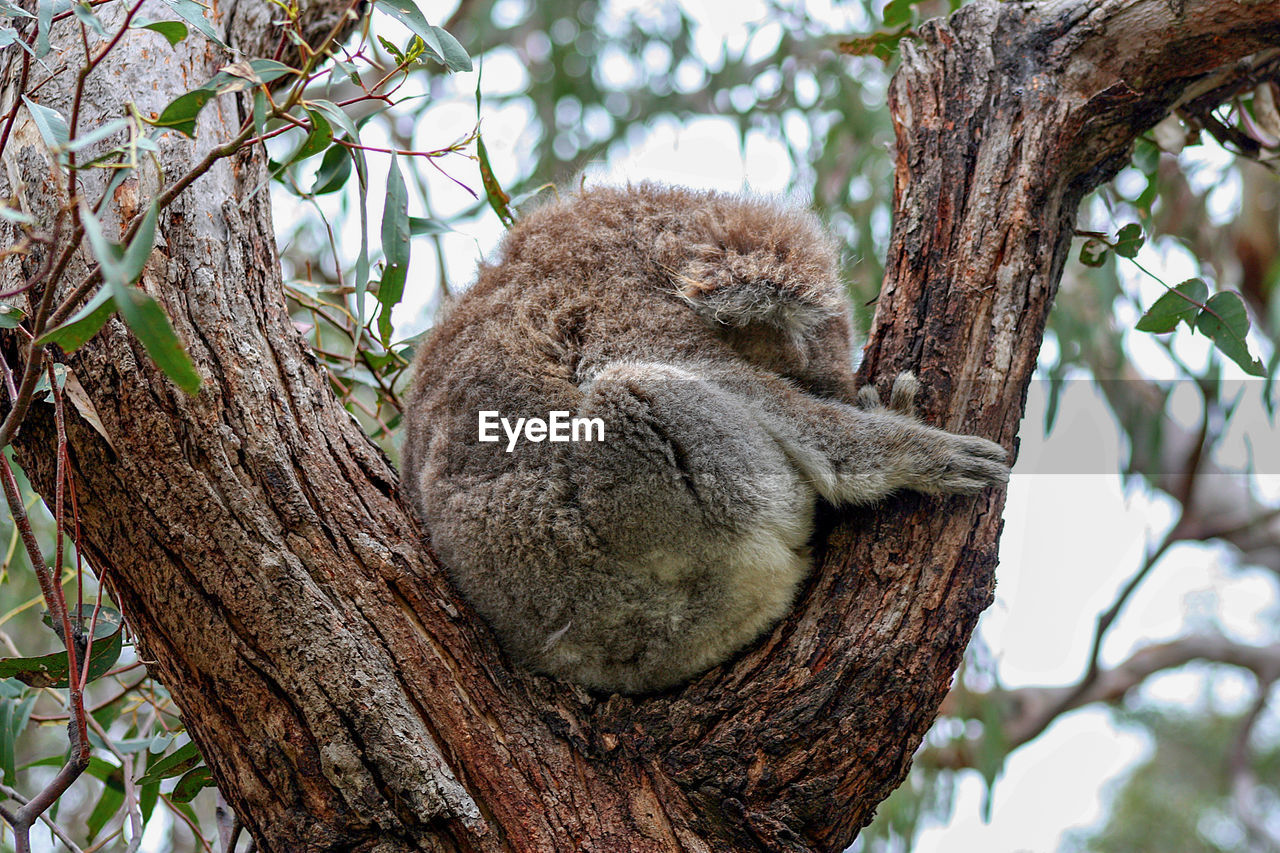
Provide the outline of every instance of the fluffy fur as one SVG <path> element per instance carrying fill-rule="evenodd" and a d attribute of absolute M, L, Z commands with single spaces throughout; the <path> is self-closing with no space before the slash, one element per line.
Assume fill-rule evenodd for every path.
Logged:
<path fill-rule="evenodd" d="M 1004 449 L 981 438 L 954 435 L 922 424 L 914 418 L 915 380 L 900 376 L 887 409 L 872 391 L 854 400 L 849 323 L 831 242 L 811 215 L 760 200 L 644 185 L 590 190 L 531 213 L 509 232 L 494 263 L 483 265 L 477 283 L 456 301 L 430 335 L 418 358 L 404 446 L 404 483 L 453 579 L 517 660 L 537 670 L 603 690 L 642 692 L 672 686 L 724 660 L 770 627 L 786 612 L 810 564 L 807 547 L 818 497 L 836 504 L 866 504 L 902 488 L 937 494 L 974 491 L 1007 480 Z M 496 410 L 506 418 L 545 417 L 552 409 L 604 420 L 604 442 L 482 443 L 478 441 L 478 410 Z"/>

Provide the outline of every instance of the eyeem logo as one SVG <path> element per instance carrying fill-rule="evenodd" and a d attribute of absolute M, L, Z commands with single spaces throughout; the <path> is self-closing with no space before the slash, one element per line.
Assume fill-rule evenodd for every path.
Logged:
<path fill-rule="evenodd" d="M 604 421 L 600 418 L 570 417 L 569 411 L 550 411 L 547 419 L 537 418 L 517 418 L 514 425 L 495 410 L 483 410 L 478 412 L 478 441 L 483 442 L 500 442 L 499 425 L 507 438 L 506 452 L 512 452 L 522 435 L 525 440 L 536 443 L 544 441 L 557 442 L 604 441 Z"/>

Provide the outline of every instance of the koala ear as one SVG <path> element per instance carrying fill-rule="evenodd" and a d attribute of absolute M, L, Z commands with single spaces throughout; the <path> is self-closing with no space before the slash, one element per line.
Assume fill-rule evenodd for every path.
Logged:
<path fill-rule="evenodd" d="M 845 313 L 844 298 L 837 278 L 834 248 L 812 216 L 798 211 L 782 210 L 762 204 L 740 201 L 738 206 L 713 212 L 714 221 L 705 223 L 701 239 L 687 249 L 683 264 L 673 271 L 672 280 L 679 296 L 710 323 L 734 326 L 764 325 L 778 329 L 793 337 L 808 338 L 831 319 Z"/>

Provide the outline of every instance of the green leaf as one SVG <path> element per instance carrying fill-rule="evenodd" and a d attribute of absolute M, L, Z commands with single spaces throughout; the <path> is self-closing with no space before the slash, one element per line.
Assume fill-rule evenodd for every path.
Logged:
<path fill-rule="evenodd" d="M 367 163 L 363 151 L 359 149 L 352 149 L 352 158 L 357 173 L 358 205 L 360 224 L 360 246 L 356 261 L 354 298 L 359 322 L 353 345 L 358 346 L 365 323 L 365 296 L 367 291 L 369 278 L 368 221 L 367 201 L 368 185 Z"/>
<path fill-rule="evenodd" d="M 15 697 L 0 699 L 0 778 L 6 784 L 12 786 L 16 784 L 16 744 L 18 739 L 26 729 L 32 709 L 38 694 L 23 686 Z"/>
<path fill-rule="evenodd" d="M 195 395 L 201 387 L 201 378 L 174 331 L 169 319 L 157 301 L 136 287 L 124 286 L 117 289 L 115 294 L 117 307 L 122 318 L 147 351 L 154 362 L 167 377 L 189 394 Z"/>
<path fill-rule="evenodd" d="M 88 841 L 92 843 L 102 828 L 121 807 L 124 801 L 124 792 L 108 785 L 103 788 L 100 799 L 87 819 Z"/>
<path fill-rule="evenodd" d="M 430 29 L 437 38 L 438 52 L 446 66 L 451 70 L 457 72 L 470 72 L 473 68 L 472 62 L 468 53 L 456 38 L 442 28 L 434 25 Z"/>
<path fill-rule="evenodd" d="M 407 189 L 398 165 L 398 159 L 394 154 L 391 159 L 387 180 L 387 193 L 384 207 L 381 231 L 382 247 L 386 263 L 378 292 L 378 300 L 382 308 L 379 317 L 378 327 L 383 346 L 389 346 L 392 330 L 392 308 L 402 300 L 410 256 L 410 236 Z"/>
<path fill-rule="evenodd" d="M 118 245 L 107 240 L 98 219 L 85 205 L 81 212 L 81 221 L 89 241 L 91 252 L 99 264 L 104 282 L 110 287 L 121 287 L 129 283 L 125 280 L 120 258 L 124 254 Z"/>
<path fill-rule="evenodd" d="M 431 32 L 431 27 L 413 0 L 374 0 L 374 7 L 390 15 L 403 23 L 414 33 L 420 37 L 429 45 L 436 40 Z"/>
<path fill-rule="evenodd" d="M 158 21 L 138 24 L 134 23 L 133 27 L 150 30 L 161 34 L 173 48 L 186 39 L 189 34 L 189 30 L 186 24 L 180 21 Z"/>
<path fill-rule="evenodd" d="M 64 150 L 71 151 L 77 151 L 109 137 L 128 127 L 129 123 L 127 119 L 119 118 L 108 122 L 94 129 L 71 140 L 64 146 Z"/>
<path fill-rule="evenodd" d="M 406 56 L 394 43 L 378 34 L 377 39 L 381 45 L 392 57 L 396 61 L 397 65 L 402 65 L 406 63 Z"/>
<path fill-rule="evenodd" d="M 185 773 L 204 761 L 194 742 L 189 742 L 170 754 L 158 760 L 148 768 L 147 772 L 136 780 L 136 784 L 142 786 Z"/>
<path fill-rule="evenodd" d="M 78 611 L 68 613 L 73 628 L 78 624 L 85 627 L 94 623 L 93 637 L 95 641 L 109 638 L 113 634 L 119 631 L 122 621 L 122 617 L 118 610 L 108 607 L 97 608 L 93 603 L 79 605 Z M 62 634 L 61 621 L 55 623 L 49 610 L 45 610 L 41 616 L 41 621 L 61 638 Z M 96 623 L 93 616 L 97 610 Z"/>
<path fill-rule="evenodd" d="M 453 231 L 450 227 L 439 221 L 434 219 L 417 217 L 409 217 L 410 234 L 413 236 L 430 235 L 449 233 Z"/>
<path fill-rule="evenodd" d="M 311 191 L 312 195 L 326 194 L 341 189 L 346 183 L 352 170 L 352 158 L 345 147 L 339 143 L 333 143 L 327 150 L 315 177 Z"/>
<path fill-rule="evenodd" d="M 1135 257 L 1145 241 L 1142 231 L 1141 226 L 1136 223 L 1129 223 L 1121 228 L 1117 235 L 1117 239 L 1113 247 L 1116 254 L 1122 257 L 1131 259 Z"/>
<path fill-rule="evenodd" d="M 1157 333 L 1172 332 L 1179 322 L 1185 322 L 1192 328 L 1195 316 L 1204 306 L 1208 291 L 1206 284 L 1200 279 L 1196 278 L 1182 282 L 1164 294 L 1145 312 L 1136 325 L 1138 331 Z"/>
<path fill-rule="evenodd" d="M 883 16 L 884 24 L 889 27 L 895 27 L 910 23 L 912 16 L 912 7 L 922 0 L 890 0 L 883 10 Z"/>
<path fill-rule="evenodd" d="M 160 782 L 158 780 L 141 786 L 139 792 L 139 807 L 144 823 L 149 820 L 159 797 Z"/>
<path fill-rule="evenodd" d="M 15 29 L 8 27 L 0 27 L 0 49 L 16 44 L 27 53 L 34 57 L 35 53 Z"/>
<path fill-rule="evenodd" d="M 8 329 L 17 328 L 27 315 L 24 310 L 18 306 L 3 302 L 0 302 L 0 329 Z"/>
<path fill-rule="evenodd" d="M 47 374 L 42 373 L 34 388 L 34 394 L 38 397 L 48 394 L 51 390 L 49 379 Z M 54 364 L 53 369 L 55 382 L 58 389 L 61 390 L 65 385 L 67 369 L 66 365 L 60 364 Z"/>
<path fill-rule="evenodd" d="M 1097 268 L 1103 266 L 1110 247 L 1105 241 L 1095 238 L 1090 238 L 1082 245 L 1079 257 L 1080 262 L 1085 266 Z"/>
<path fill-rule="evenodd" d="M 99 264 L 104 281 L 122 318 L 162 372 L 189 394 L 197 393 L 201 383 L 200 377 L 177 337 L 164 311 L 153 298 L 131 284 L 130 276 L 141 271 L 154 240 L 155 219 L 158 214 L 153 203 L 130 247 L 121 254 L 115 245 L 107 241 L 96 218 L 87 207 L 82 209 L 81 218 L 92 253 Z"/>
<path fill-rule="evenodd" d="M 305 102 L 305 106 L 321 112 L 353 142 L 359 142 L 359 131 L 348 115 L 341 108 L 331 101 L 320 99 Z"/>
<path fill-rule="evenodd" d="M 189 803 L 202 789 L 214 786 L 209 767 L 201 765 L 188 771 L 177 782 L 170 795 L 172 801 L 179 803 Z"/>
<path fill-rule="evenodd" d="M 1262 362 L 1249 353 L 1246 338 L 1250 323 L 1243 300 L 1237 293 L 1223 291 L 1213 295 L 1196 317 L 1195 324 L 1196 329 L 1211 339 L 1219 351 L 1236 363 L 1247 373 L 1254 376 L 1265 376 L 1266 372 Z"/>
<path fill-rule="evenodd" d="M 0 16 L 11 17 L 17 17 L 34 18 L 37 16 L 30 12 L 16 5 L 8 0 L 0 0 Z"/>
<path fill-rule="evenodd" d="M 482 182 L 489 204 L 505 227 L 510 228 L 515 222 L 515 217 L 509 207 L 510 198 L 502 188 L 493 172 L 483 140 L 478 133 L 476 139 L 477 147 L 477 153 Z"/>
<path fill-rule="evenodd" d="M 69 684 L 68 675 L 69 665 L 68 654 L 64 651 L 43 656 L 24 658 L 0 658 L 0 678 L 15 678 L 32 687 L 66 688 Z M 90 654 L 88 677 L 91 682 L 109 671 L 119 657 L 122 647 L 122 636 L 118 622 L 115 626 L 115 632 L 105 639 L 95 639 Z"/>
<path fill-rule="evenodd" d="M 52 24 L 53 10 L 53 0 L 37 0 L 37 37 L 35 49 L 35 57 L 40 59 L 46 56 L 50 50 L 50 32 Z"/>
<path fill-rule="evenodd" d="M 253 119 L 255 136 L 261 137 L 265 134 L 267 118 L 269 110 L 265 92 L 261 88 L 257 88 L 253 91 L 252 106 L 252 115 Z"/>
<path fill-rule="evenodd" d="M 252 87 L 266 84 L 286 75 L 299 73 L 294 69 L 278 61 L 267 59 L 255 59 L 247 61 L 237 61 L 223 66 L 203 88 L 211 89 L 219 94 L 243 90 Z"/>
<path fill-rule="evenodd" d="M 69 132 L 68 125 L 65 119 L 58 111 L 32 101 L 24 94 L 22 97 L 43 140 L 48 148 L 52 151 L 61 151 L 66 145 L 69 140 Z"/>
<path fill-rule="evenodd" d="M 87 4 L 76 2 L 71 2 L 71 9 L 74 15 L 79 21 L 87 26 L 100 36 L 107 36 L 106 30 L 101 21 Z"/>
<path fill-rule="evenodd" d="M 311 128 L 307 135 L 299 146 L 289 158 L 284 162 L 284 166 L 288 166 L 306 159 L 325 150 L 333 142 L 332 126 L 318 110 L 306 109 L 307 114 L 311 121 Z"/>
<path fill-rule="evenodd" d="M 173 742 L 175 734 L 158 729 L 152 737 L 148 746 L 148 752 L 155 755 L 163 754 Z"/>
<path fill-rule="evenodd" d="M 125 250 L 121 259 L 122 274 L 125 282 L 131 284 L 139 280 L 154 247 L 159 210 L 154 198 L 140 224 L 138 232 Z"/>
<path fill-rule="evenodd" d="M 70 353 L 82 346 L 95 335 L 116 312 L 116 306 L 111 290 L 104 287 L 70 319 L 64 324 L 46 332 L 36 341 L 37 346 L 56 344 L 65 352 Z"/>
<path fill-rule="evenodd" d="M 198 88 L 185 93 L 172 101 L 165 107 L 158 119 L 151 122 L 154 126 L 173 129 L 191 138 L 195 137 L 196 118 L 205 105 L 217 94 L 214 90 L 206 88 Z"/>
<path fill-rule="evenodd" d="M 424 43 L 446 67 L 454 71 L 472 71 L 472 64 L 469 56 L 458 41 L 443 29 L 429 24 L 413 0 L 374 0 L 374 6 L 401 21 L 416 35 L 421 38 Z"/>
<path fill-rule="evenodd" d="M 229 48 L 214 29 L 204 14 L 205 7 L 191 0 L 163 0 L 174 12 L 193 26 L 207 38 L 224 48 Z"/>

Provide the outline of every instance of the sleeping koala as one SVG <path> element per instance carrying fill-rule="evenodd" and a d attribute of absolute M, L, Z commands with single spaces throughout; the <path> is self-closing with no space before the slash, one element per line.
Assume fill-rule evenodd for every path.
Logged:
<path fill-rule="evenodd" d="M 592 189 L 529 214 L 507 234 L 495 263 L 483 265 L 477 283 L 453 304 L 421 348 L 405 420 L 404 484 L 456 586 L 493 627 L 514 658 L 536 670 L 605 691 L 642 692 L 669 687 L 723 661 L 784 616 L 810 566 L 808 547 L 818 498 L 837 504 L 869 504 L 903 488 L 931 494 L 970 493 L 1007 481 L 1006 452 L 994 442 L 928 427 L 914 418 L 915 379 L 898 376 L 886 408 L 870 386 L 855 396 L 848 314 L 836 269 L 836 250 L 813 216 L 761 200 L 649 185 Z"/>

